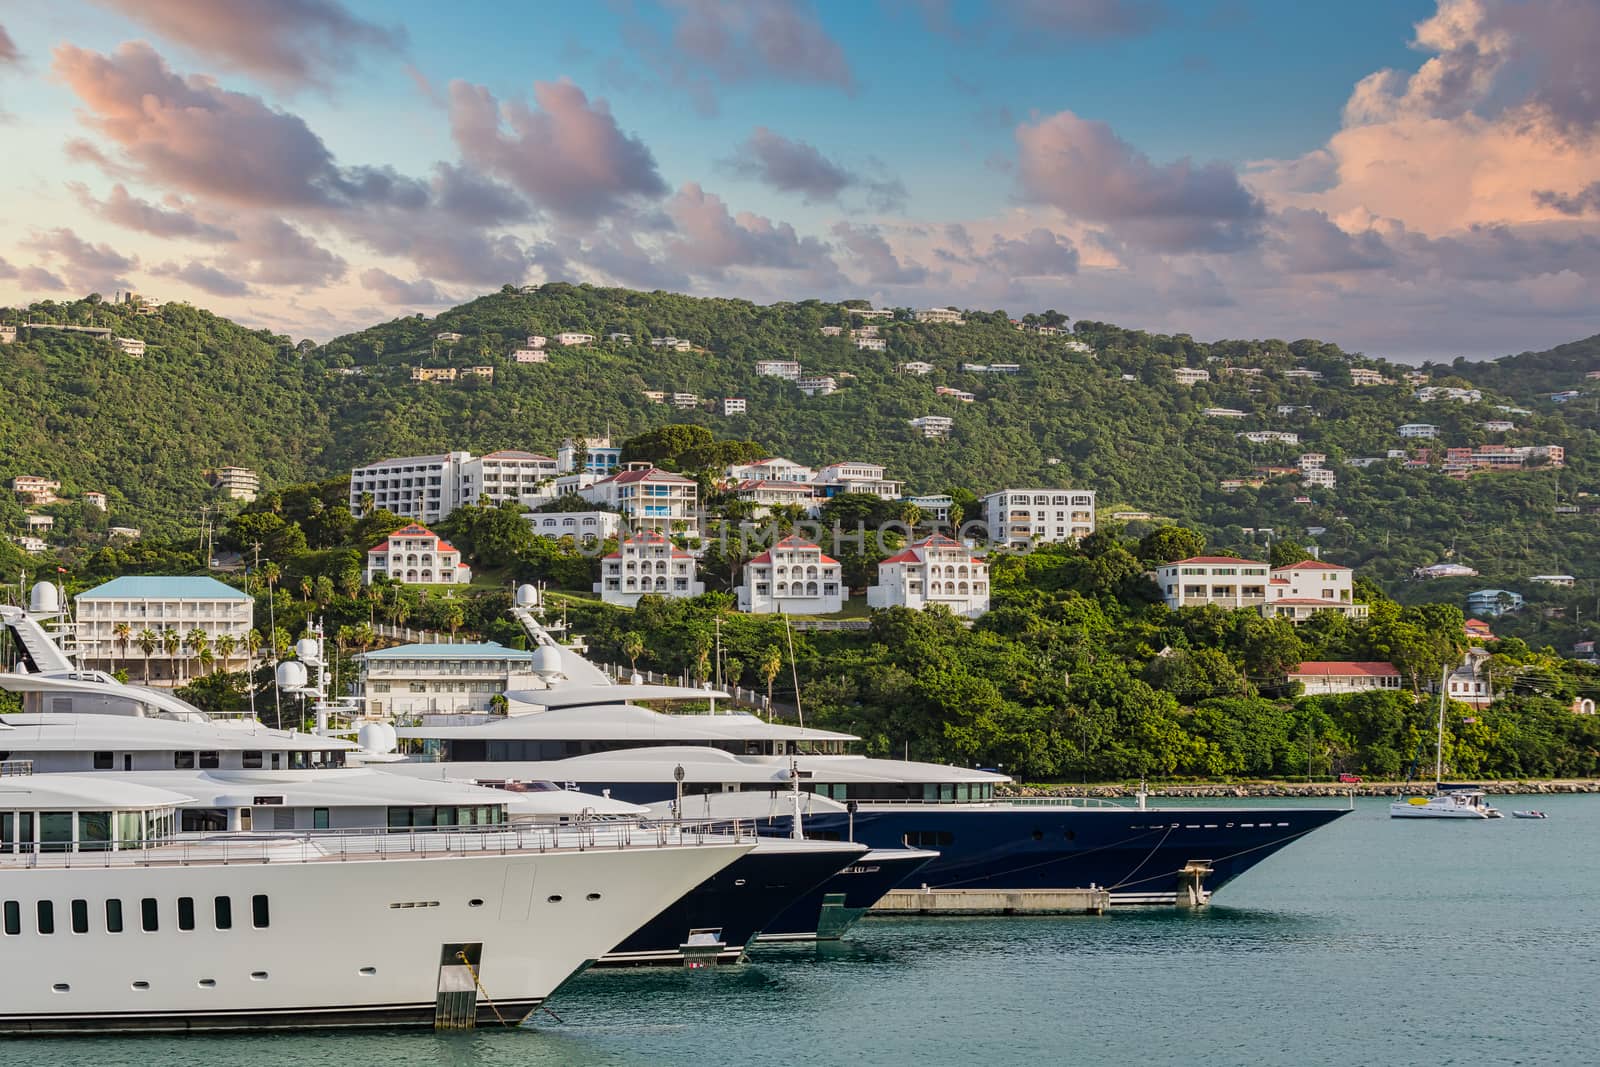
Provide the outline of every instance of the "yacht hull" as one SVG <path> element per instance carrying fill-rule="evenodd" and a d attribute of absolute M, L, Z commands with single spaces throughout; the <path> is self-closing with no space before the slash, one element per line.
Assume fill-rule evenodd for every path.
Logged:
<path fill-rule="evenodd" d="M 798 900 L 764 928 L 757 939 L 758 943 L 838 940 L 886 893 L 937 857 L 937 853 L 912 849 L 874 849 Z"/>

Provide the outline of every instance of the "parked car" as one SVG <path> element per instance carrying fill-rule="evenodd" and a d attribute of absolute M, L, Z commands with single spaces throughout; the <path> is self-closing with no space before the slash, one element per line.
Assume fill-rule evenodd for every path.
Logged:
<path fill-rule="evenodd" d="M 1337 779 L 1340 784 L 1357 784 L 1362 783 L 1363 779 L 1360 775 L 1345 773 L 1340 773 Z"/>

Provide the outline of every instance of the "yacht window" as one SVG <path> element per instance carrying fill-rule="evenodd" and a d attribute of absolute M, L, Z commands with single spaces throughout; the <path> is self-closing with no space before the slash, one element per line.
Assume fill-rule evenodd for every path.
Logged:
<path fill-rule="evenodd" d="M 109 850 L 111 846 L 112 813 L 108 811 L 86 811 L 78 813 L 78 842 L 80 851 L 96 851 Z"/>
<path fill-rule="evenodd" d="M 271 769 L 275 770 L 280 769 L 281 758 L 281 754 L 277 752 L 273 752 L 270 759 Z"/>
<path fill-rule="evenodd" d="M 118 811 L 117 816 L 117 839 L 121 847 L 136 847 L 140 841 L 142 821 L 139 812 Z"/>
<path fill-rule="evenodd" d="M 262 893 L 252 896 L 252 908 L 253 924 L 255 928 L 267 928 L 270 923 L 270 918 L 268 897 Z"/>
<path fill-rule="evenodd" d="M 83 934 L 88 932 L 89 925 L 88 912 L 88 901 L 81 899 L 73 899 L 70 905 L 70 911 L 72 932 L 76 934 Z"/>
<path fill-rule="evenodd" d="M 105 904 L 105 916 L 106 932 L 111 933 L 123 933 L 123 922 L 122 903 L 120 899 L 106 899 Z"/>
<path fill-rule="evenodd" d="M 36 903 L 37 932 L 42 935 L 54 934 L 54 921 L 53 902 L 48 900 L 41 900 Z"/>
<path fill-rule="evenodd" d="M 195 754 L 192 752 L 174 752 L 174 769 L 195 769 Z"/>
<path fill-rule="evenodd" d="M 179 930 L 192 931 L 195 927 L 195 911 L 193 898 L 185 896 L 178 899 L 177 913 Z"/>
<path fill-rule="evenodd" d="M 141 903 L 141 909 L 142 929 L 146 932 L 155 932 L 159 929 L 158 912 L 158 901 L 153 898 L 142 898 Z"/>
<path fill-rule="evenodd" d="M 442 827 L 449 827 L 457 825 L 456 808 L 449 806 L 442 806 L 436 809 L 435 820 L 435 825 Z"/>
<path fill-rule="evenodd" d="M 418 827 L 431 827 L 435 825 L 435 807 L 417 807 L 412 810 L 413 821 L 412 825 Z"/>
<path fill-rule="evenodd" d="M 387 824 L 390 829 L 409 828 L 411 824 L 411 809 L 403 807 L 389 807 L 388 811 Z"/>
<path fill-rule="evenodd" d="M 220 754 L 216 751 L 203 751 L 199 753 L 199 767 L 203 769 L 216 769 L 220 767 Z"/>
<path fill-rule="evenodd" d="M 13 936 L 21 935 L 20 902 L 13 900 L 6 900 L 4 904 L 4 931 L 6 935 Z"/>
<path fill-rule="evenodd" d="M 12 812 L 0 813 L 0 852 L 14 852 L 14 825 Z"/>
<path fill-rule="evenodd" d="M 93 753 L 93 769 L 100 770 L 109 770 L 114 768 L 114 753 L 109 751 L 97 751 Z"/>
<path fill-rule="evenodd" d="M 242 767 L 245 769 L 261 769 L 263 765 L 263 755 L 261 751 L 257 750 L 245 750 L 242 754 Z"/>
<path fill-rule="evenodd" d="M 67 851 L 71 850 L 73 831 L 73 812 L 39 812 L 41 851 Z"/>
<path fill-rule="evenodd" d="M 325 807 L 313 808 L 313 829 L 328 829 L 330 822 L 329 809 Z"/>
<path fill-rule="evenodd" d="M 220 930 L 231 929 L 232 924 L 231 909 L 231 898 L 227 896 L 217 896 L 214 901 L 215 927 Z"/>

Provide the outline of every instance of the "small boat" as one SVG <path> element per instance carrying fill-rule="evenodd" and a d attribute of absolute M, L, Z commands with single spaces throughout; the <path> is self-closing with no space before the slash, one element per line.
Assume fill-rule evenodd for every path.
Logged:
<path fill-rule="evenodd" d="M 1448 683 L 1448 668 L 1440 681 L 1440 693 L 1436 743 L 1436 761 L 1434 789 L 1431 796 L 1412 796 L 1390 803 L 1390 817 L 1399 819 L 1493 819 L 1502 817 L 1502 813 L 1488 804 L 1484 791 L 1475 785 L 1443 783 L 1442 772 L 1443 733 Z"/>
<path fill-rule="evenodd" d="M 1544 819 L 1548 817 L 1543 811 L 1531 810 L 1512 811 L 1512 817 L 1520 819 Z"/>

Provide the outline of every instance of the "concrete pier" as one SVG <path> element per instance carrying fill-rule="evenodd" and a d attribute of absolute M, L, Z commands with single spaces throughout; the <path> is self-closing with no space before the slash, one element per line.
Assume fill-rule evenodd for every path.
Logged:
<path fill-rule="evenodd" d="M 998 891 L 949 889 L 912 890 L 890 890 L 867 914 L 885 916 L 974 916 L 1103 914 L 1109 905 L 1109 891 L 1102 889 L 1077 889 Z"/>

